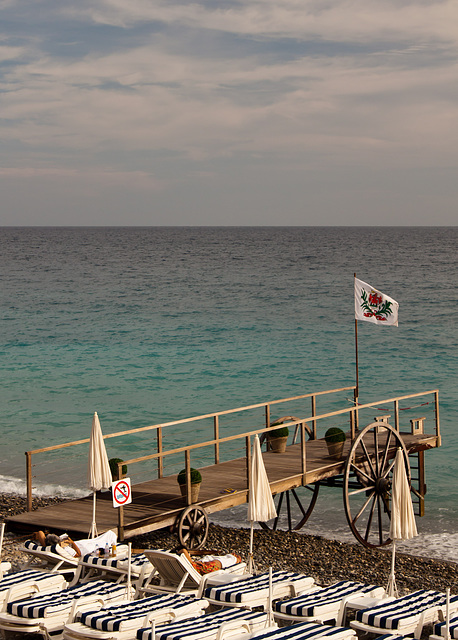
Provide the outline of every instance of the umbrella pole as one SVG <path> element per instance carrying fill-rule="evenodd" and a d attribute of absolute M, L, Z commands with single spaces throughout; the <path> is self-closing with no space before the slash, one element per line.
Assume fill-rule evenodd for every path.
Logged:
<path fill-rule="evenodd" d="M 450 589 L 451 588 L 447 587 L 446 592 L 446 619 L 445 636 L 446 640 L 450 640 Z"/>
<path fill-rule="evenodd" d="M 391 569 L 387 587 L 387 592 L 389 596 L 398 597 L 398 593 L 397 588 L 395 576 L 395 560 L 396 546 L 396 542 L 397 541 L 393 540 L 392 556 L 391 561 Z"/>
<path fill-rule="evenodd" d="M 128 544 L 128 562 L 127 583 L 127 597 L 130 602 L 131 599 L 131 560 L 132 544 L 130 541 Z"/>
<path fill-rule="evenodd" d="M 269 627 L 273 625 L 272 606 L 273 595 L 272 574 L 272 566 L 270 566 L 269 569 L 269 582 L 268 603 L 268 617 L 267 621 Z"/>
<path fill-rule="evenodd" d="M 254 526 L 254 522 L 250 520 L 250 541 L 249 548 L 248 569 L 248 573 L 253 573 L 254 568 L 253 553 L 253 548 Z"/>
<path fill-rule="evenodd" d="M 96 493 L 97 492 L 93 491 L 93 508 L 92 523 L 90 533 L 90 537 L 93 538 L 97 537 L 96 518 Z"/>
<path fill-rule="evenodd" d="M 0 558 L 1 560 L 2 547 L 3 543 L 4 531 L 5 527 L 5 523 L 1 523 L 0 526 Z"/>

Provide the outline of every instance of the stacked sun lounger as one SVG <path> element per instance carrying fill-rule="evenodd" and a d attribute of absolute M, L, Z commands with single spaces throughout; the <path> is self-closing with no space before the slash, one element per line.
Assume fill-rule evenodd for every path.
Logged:
<path fill-rule="evenodd" d="M 434 625 L 433 630 L 433 634 L 429 636 L 429 640 L 442 640 L 447 637 L 447 621 L 438 622 Z M 458 639 L 458 616 L 451 616 L 448 622 L 448 631 L 451 639 Z"/>
<path fill-rule="evenodd" d="M 119 554 L 115 557 L 100 557 L 89 554 L 85 555 L 79 560 L 77 572 L 75 576 L 75 583 L 88 581 L 97 575 L 114 579 L 120 582 L 127 576 L 129 565 L 129 561 L 125 554 Z M 141 552 L 136 554 L 132 554 L 130 564 L 131 577 L 136 579 L 142 576 L 149 576 L 154 568 L 146 556 Z"/>
<path fill-rule="evenodd" d="M 269 620 L 266 613 L 235 609 L 225 609 L 214 613 L 205 615 L 195 620 L 185 620 L 155 627 L 154 633 L 151 626 L 137 630 L 136 640 L 212 640 L 224 631 L 231 635 L 236 635 L 245 631 L 250 633 L 264 628 Z"/>
<path fill-rule="evenodd" d="M 360 610 L 356 612 L 355 620 L 351 622 L 352 628 L 367 632 L 384 634 L 390 631 L 404 635 L 409 635 L 413 633 L 415 638 L 420 638 L 424 625 L 433 623 L 445 615 L 446 599 L 446 594 L 428 590 L 418 590 L 404 597 L 395 599 L 388 599 L 376 606 L 369 609 Z M 449 605 L 451 614 L 458 611 L 458 596 L 451 596 Z"/>
<path fill-rule="evenodd" d="M 6 612 L 0 613 L 0 629 L 6 631 L 47 634 L 63 628 L 65 623 L 72 620 L 78 611 L 83 608 L 90 609 L 100 608 L 126 599 L 127 595 L 126 586 L 102 580 L 78 585 L 64 589 L 56 593 L 42 594 L 25 599 L 15 600 L 7 604 Z"/>
<path fill-rule="evenodd" d="M 0 611 L 2 610 L 5 603 L 39 593 L 55 592 L 64 589 L 67 585 L 64 576 L 57 574 L 52 574 L 36 570 L 24 570 L 14 573 L 10 573 L 4 576 L 0 582 Z"/>
<path fill-rule="evenodd" d="M 77 614 L 77 622 L 66 624 L 63 631 L 63 637 L 68 640 L 103 640 L 107 639 L 122 640 L 129 638 L 134 638 L 138 629 L 151 625 L 153 620 L 158 624 L 181 619 L 192 618 L 203 615 L 205 610 L 209 605 L 208 601 L 178 594 L 159 594 L 131 602 L 105 607 L 97 611 L 90 611 Z"/>
<path fill-rule="evenodd" d="M 304 622 L 277 629 L 268 628 L 264 630 L 255 632 L 249 635 L 235 637 L 231 640 L 251 640 L 251 638 L 258 640 L 352 640 L 356 640 L 356 635 L 353 630 L 338 626 L 334 627 L 308 622 Z"/>
<path fill-rule="evenodd" d="M 327 622 L 334 621 L 338 625 L 343 625 L 347 603 L 353 599 L 361 596 L 374 598 L 374 602 L 385 595 L 385 588 L 350 581 L 341 581 L 328 587 L 315 590 L 311 593 L 306 593 L 296 597 L 276 602 L 274 606 L 274 618 L 295 622 L 302 620 Z"/>
<path fill-rule="evenodd" d="M 268 606 L 269 590 L 269 572 L 223 584 L 211 585 L 204 589 L 203 596 L 213 604 L 222 606 L 251 608 Z M 277 571 L 272 573 L 272 599 L 277 599 L 300 594 L 310 590 L 314 585 L 314 579 L 298 573 L 286 571 Z"/>

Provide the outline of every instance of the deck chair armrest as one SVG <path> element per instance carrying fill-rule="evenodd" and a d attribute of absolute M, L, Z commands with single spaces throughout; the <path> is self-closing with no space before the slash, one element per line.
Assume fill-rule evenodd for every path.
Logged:
<path fill-rule="evenodd" d="M 161 616 L 164 615 L 170 616 L 168 622 L 176 620 L 177 616 L 176 612 L 172 608 L 160 609 Z M 142 627 L 149 627 L 157 614 L 157 611 L 147 613 L 143 621 Z"/>
<path fill-rule="evenodd" d="M 6 606 L 8 603 L 20 598 L 27 598 L 36 594 L 40 592 L 40 585 L 36 582 L 32 582 L 25 585 L 23 584 L 18 584 L 14 586 L 9 589 L 4 600 L 4 609 L 6 612 Z"/>
<path fill-rule="evenodd" d="M 68 622 L 74 621 L 76 616 L 77 612 L 81 611 L 81 609 L 86 607 L 90 605 L 100 604 L 100 608 L 104 606 L 106 600 L 102 597 L 93 595 L 94 596 L 90 596 L 78 598 L 73 601 L 68 620 Z"/>
<path fill-rule="evenodd" d="M 219 628 L 216 636 L 216 640 L 223 640 L 225 632 L 230 630 L 233 631 L 238 631 L 242 632 L 246 631 L 247 635 L 251 633 L 251 629 L 249 623 L 245 621 L 237 620 L 238 621 L 226 622 L 222 623 Z"/>

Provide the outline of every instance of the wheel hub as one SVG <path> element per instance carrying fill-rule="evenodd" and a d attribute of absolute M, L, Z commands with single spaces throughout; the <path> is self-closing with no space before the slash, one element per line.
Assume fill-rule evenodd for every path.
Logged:
<path fill-rule="evenodd" d="M 378 478 L 375 483 L 375 490 L 378 495 L 383 495 L 387 493 L 391 490 L 391 482 L 389 479 L 385 478 Z"/>

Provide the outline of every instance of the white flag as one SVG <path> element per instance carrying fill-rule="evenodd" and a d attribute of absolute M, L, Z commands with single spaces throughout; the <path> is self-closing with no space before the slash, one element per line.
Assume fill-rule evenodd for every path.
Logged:
<path fill-rule="evenodd" d="M 398 313 L 399 305 L 395 300 L 379 291 L 368 284 L 355 278 L 355 319 L 371 322 L 375 324 L 385 325 L 398 326 Z"/>

